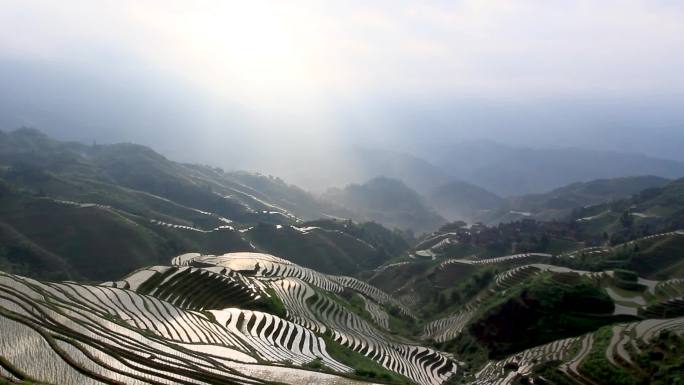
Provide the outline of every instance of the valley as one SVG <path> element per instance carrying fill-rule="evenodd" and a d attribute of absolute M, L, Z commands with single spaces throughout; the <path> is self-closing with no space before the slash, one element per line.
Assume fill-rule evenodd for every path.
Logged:
<path fill-rule="evenodd" d="M 0 385 L 684 385 L 684 1 L 378 1 L 0 0 Z"/>
<path fill-rule="evenodd" d="M 469 191 L 440 202 L 467 202 L 470 196 L 486 203 L 501 206 L 503 211 L 530 210 L 531 215 L 492 222 L 448 221 L 429 205 L 430 200 L 391 178 L 380 178 L 316 196 L 274 177 L 173 162 L 144 147 L 132 145 L 91 146 L 55 141 L 36 131 L 22 130 L 1 135 L 0 184 L 0 383 L 71 384 L 364 384 L 448 385 L 457 384 L 639 384 L 651 377 L 653 384 L 664 384 L 679 375 L 684 342 L 684 234 L 682 181 L 651 177 L 624 178 L 577 184 L 542 194 L 502 200 L 457 183 L 450 186 Z"/>

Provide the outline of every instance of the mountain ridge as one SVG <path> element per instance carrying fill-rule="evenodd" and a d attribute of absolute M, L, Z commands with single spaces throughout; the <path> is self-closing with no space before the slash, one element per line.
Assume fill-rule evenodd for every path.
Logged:
<path fill-rule="evenodd" d="M 518 195 L 548 191 L 572 183 L 597 179 L 623 177 L 635 175 L 653 175 L 671 179 L 684 177 L 684 163 L 676 161 L 651 157 L 639 154 L 572 148 L 525 148 L 508 146 L 489 141 L 465 142 L 438 149 L 426 155 L 427 160 L 441 167 L 456 178 L 476 185 L 503 196 Z"/>

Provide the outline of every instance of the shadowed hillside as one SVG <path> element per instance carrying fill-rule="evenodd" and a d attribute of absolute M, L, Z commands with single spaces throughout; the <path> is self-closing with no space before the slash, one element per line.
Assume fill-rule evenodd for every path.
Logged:
<path fill-rule="evenodd" d="M 404 230 L 412 230 L 418 233 L 430 231 L 444 223 L 444 219 L 430 208 L 422 197 L 399 180 L 382 177 L 377 177 L 363 184 L 351 184 L 342 189 L 329 189 L 322 198 L 339 206 L 349 211 L 351 216 L 359 220 L 367 220 L 379 222 L 389 227 L 394 227 Z"/>

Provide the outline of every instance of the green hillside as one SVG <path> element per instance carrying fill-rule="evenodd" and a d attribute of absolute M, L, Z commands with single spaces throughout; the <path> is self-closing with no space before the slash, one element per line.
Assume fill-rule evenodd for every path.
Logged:
<path fill-rule="evenodd" d="M 0 236 L 3 240 L 0 250 L 0 264 L 5 270 L 52 279 L 111 280 L 139 267 L 159 263 L 172 255 L 195 251 L 215 254 L 230 251 L 260 251 L 276 253 L 294 258 L 301 264 L 329 272 L 355 273 L 362 269 L 372 268 L 403 252 L 408 246 L 404 236 L 371 224 L 335 224 L 333 220 L 316 221 L 317 230 L 308 232 L 295 229 L 312 227 L 303 220 L 324 218 L 326 206 L 307 193 L 276 178 L 241 172 L 227 172 L 207 166 L 180 164 L 167 159 L 148 148 L 134 144 L 88 145 L 56 141 L 35 130 L 23 129 L 0 134 Z"/>

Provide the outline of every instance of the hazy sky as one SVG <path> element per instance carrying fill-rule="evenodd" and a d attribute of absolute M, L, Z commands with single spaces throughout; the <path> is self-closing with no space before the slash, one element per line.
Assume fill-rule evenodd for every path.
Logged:
<path fill-rule="evenodd" d="M 258 1 L 144 1 L 0 0 L 0 130 L 30 125 L 64 139 L 142 142 L 180 159 L 219 162 L 225 166 L 254 167 L 255 160 L 274 153 L 286 157 L 287 151 L 352 144 L 403 149 L 419 153 L 438 143 L 484 138 L 513 144 L 577 146 L 619 149 L 684 159 L 684 31 L 684 2 L 677 0 L 573 1 L 569 0 L 409 1 Z"/>

